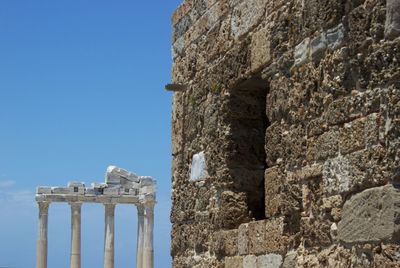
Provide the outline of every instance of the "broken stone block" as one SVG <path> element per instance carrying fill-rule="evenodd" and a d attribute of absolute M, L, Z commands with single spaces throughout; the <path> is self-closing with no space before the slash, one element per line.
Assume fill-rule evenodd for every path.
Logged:
<path fill-rule="evenodd" d="M 193 155 L 191 168 L 190 179 L 191 181 L 195 181 L 205 179 L 208 175 L 206 163 L 205 156 L 204 152 L 200 152 L 200 153 Z"/>
<path fill-rule="evenodd" d="M 267 255 L 262 255 L 257 257 L 257 267 L 260 268 L 274 268 L 281 267 L 282 261 L 282 256 L 277 254 L 265 254 Z"/>
<path fill-rule="evenodd" d="M 386 12 L 385 33 L 385 38 L 391 40 L 399 36 L 400 34 L 400 1 L 398 0 L 387 0 L 386 3 Z"/>
<path fill-rule="evenodd" d="M 105 177 L 105 182 L 112 185 L 119 184 L 123 184 L 124 181 L 129 181 L 136 182 L 140 181 L 137 175 L 124 169 L 114 166 L 109 166 L 107 169 Z"/>
<path fill-rule="evenodd" d="M 338 224 L 338 240 L 348 243 L 356 243 L 379 242 L 389 241 L 396 243 L 400 243 L 400 190 L 395 188 L 390 185 L 368 189 L 351 197 L 343 206 L 342 215 L 342 219 Z"/>
<path fill-rule="evenodd" d="M 302 42 L 295 47 L 294 56 L 295 61 L 294 66 L 298 66 L 307 63 L 309 59 L 310 43 L 310 38 L 305 38 Z"/>

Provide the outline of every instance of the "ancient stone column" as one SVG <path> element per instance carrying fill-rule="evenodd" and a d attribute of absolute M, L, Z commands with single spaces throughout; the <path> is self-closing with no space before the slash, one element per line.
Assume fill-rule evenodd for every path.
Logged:
<path fill-rule="evenodd" d="M 70 267 L 73 268 L 80 268 L 81 266 L 81 207 L 82 203 L 76 202 L 72 202 L 74 203 L 70 203 L 71 207 L 71 244 L 70 263 Z"/>
<path fill-rule="evenodd" d="M 137 243 L 136 262 L 136 267 L 138 268 L 142 268 L 143 266 L 143 252 L 144 232 L 144 208 L 142 205 L 138 205 L 137 207 L 138 215 L 138 224 L 137 239 Z"/>
<path fill-rule="evenodd" d="M 39 227 L 38 231 L 37 250 L 37 258 L 36 267 L 39 268 L 47 268 L 47 258 L 48 242 L 47 237 L 48 239 L 48 214 L 49 202 L 44 202 L 40 201 L 39 203 L 38 201 L 39 211 Z"/>
<path fill-rule="evenodd" d="M 104 268 L 114 268 L 114 222 L 115 204 L 104 204 L 105 206 L 105 230 L 104 251 Z"/>
<path fill-rule="evenodd" d="M 154 260 L 153 239 L 154 214 L 154 208 L 155 202 L 148 202 L 144 204 L 144 231 L 143 250 L 143 254 L 142 267 L 145 268 L 153 268 L 154 264 Z"/>

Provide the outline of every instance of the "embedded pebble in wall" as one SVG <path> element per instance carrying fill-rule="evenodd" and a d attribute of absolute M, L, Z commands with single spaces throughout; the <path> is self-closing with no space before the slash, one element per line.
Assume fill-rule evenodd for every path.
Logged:
<path fill-rule="evenodd" d="M 295 61 L 294 65 L 297 66 L 307 63 L 309 58 L 310 40 L 309 38 L 306 38 L 299 44 L 295 47 L 294 56 Z"/>
<path fill-rule="evenodd" d="M 190 176 L 190 180 L 193 181 L 205 179 L 208 175 L 207 170 L 204 152 L 200 152 L 200 153 L 194 155 L 192 159 L 191 172 Z"/>
<path fill-rule="evenodd" d="M 334 50 L 340 47 L 342 44 L 344 40 L 344 34 L 345 30 L 343 25 L 341 22 L 340 24 L 333 28 L 328 30 L 326 34 L 326 38 L 328 43 L 328 48 Z"/>
<path fill-rule="evenodd" d="M 400 0 L 387 0 L 386 8 L 386 12 L 385 33 L 385 38 L 390 40 L 394 39 L 400 35 Z"/>
<path fill-rule="evenodd" d="M 310 44 L 310 49 L 311 57 L 314 62 L 319 61 L 324 55 L 325 51 L 327 47 L 327 42 L 325 33 L 322 33 L 322 34 L 313 39 Z"/>

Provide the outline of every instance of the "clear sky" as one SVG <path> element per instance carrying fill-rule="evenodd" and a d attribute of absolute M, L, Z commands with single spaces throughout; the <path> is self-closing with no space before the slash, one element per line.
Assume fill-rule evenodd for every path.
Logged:
<path fill-rule="evenodd" d="M 83 181 L 87 183 L 103 181 L 106 167 L 113 164 L 141 174 L 155 177 L 158 182 L 158 202 L 155 213 L 155 267 L 171 267 L 171 262 L 169 254 L 170 240 L 171 144 L 170 124 L 171 108 L 171 94 L 163 90 L 165 85 L 170 81 L 171 59 L 171 14 L 182 0 L 139 1 L 135 0 L 0 0 L 0 251 L 0 267 L 32 268 L 35 264 L 38 209 L 33 197 L 36 185 L 62 186 L 73 180 Z M 95 268 L 102 267 L 104 230 L 104 208 L 100 205 L 84 205 L 82 209 L 82 267 Z M 49 211 L 49 268 L 69 268 L 70 236 L 70 207 L 65 204 L 53 204 Z M 116 268 L 135 267 L 136 233 L 136 207 L 124 205 L 116 208 Z"/>

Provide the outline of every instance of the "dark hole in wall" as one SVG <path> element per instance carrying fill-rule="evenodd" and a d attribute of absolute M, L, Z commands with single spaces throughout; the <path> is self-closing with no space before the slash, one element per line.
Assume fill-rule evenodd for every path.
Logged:
<path fill-rule="evenodd" d="M 231 136 L 229 140 L 227 163 L 231 175 L 233 179 L 233 187 L 236 192 L 245 192 L 247 199 L 247 203 L 249 211 L 249 215 L 257 220 L 264 219 L 265 215 L 264 173 L 266 168 L 265 141 L 265 133 L 269 123 L 266 114 L 266 96 L 268 92 L 268 83 L 257 76 L 240 84 L 231 92 L 228 103 L 228 123 L 231 129 Z"/>

